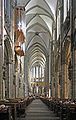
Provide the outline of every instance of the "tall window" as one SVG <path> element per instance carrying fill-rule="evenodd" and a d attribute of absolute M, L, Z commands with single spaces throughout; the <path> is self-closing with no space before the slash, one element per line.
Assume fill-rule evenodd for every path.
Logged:
<path fill-rule="evenodd" d="M 4 0 L 4 6 L 5 12 L 9 18 L 10 12 L 10 5 L 9 0 Z"/>
<path fill-rule="evenodd" d="M 60 10 L 58 10 L 57 17 L 57 40 L 58 40 L 60 33 Z"/>
<path fill-rule="evenodd" d="M 44 77 L 44 68 L 42 68 L 42 77 Z"/>
<path fill-rule="evenodd" d="M 38 78 L 38 66 L 36 66 L 36 78 Z"/>
<path fill-rule="evenodd" d="M 41 76 L 42 72 L 41 74 L 42 71 L 41 69 L 42 69 L 40 65 L 40 78 Z"/>
<path fill-rule="evenodd" d="M 64 22 L 67 16 L 67 0 L 64 0 Z"/>
<path fill-rule="evenodd" d="M 64 22 L 66 18 L 69 10 L 70 8 L 70 0 L 64 0 Z"/>
<path fill-rule="evenodd" d="M 67 0 L 67 9 L 69 12 L 70 6 L 70 0 Z"/>
<path fill-rule="evenodd" d="M 35 66 L 33 69 L 33 76 L 35 79 Z"/>

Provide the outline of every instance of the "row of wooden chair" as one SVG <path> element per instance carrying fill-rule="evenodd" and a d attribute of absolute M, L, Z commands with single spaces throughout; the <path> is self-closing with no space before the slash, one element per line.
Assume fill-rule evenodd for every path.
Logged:
<path fill-rule="evenodd" d="M 0 120 L 17 120 L 17 117 L 19 117 L 24 114 L 25 116 L 26 107 L 32 102 L 33 98 L 34 97 L 28 97 L 24 98 L 22 99 L 23 98 L 19 99 L 21 98 L 12 99 L 4 100 L 0 100 Z"/>
<path fill-rule="evenodd" d="M 50 110 L 55 111 L 53 112 L 57 114 L 56 115 L 60 117 L 60 120 L 76 120 L 76 101 L 74 100 L 69 99 L 71 100 L 68 99 L 58 99 L 44 98 L 42 96 L 41 100 L 48 106 Z"/>

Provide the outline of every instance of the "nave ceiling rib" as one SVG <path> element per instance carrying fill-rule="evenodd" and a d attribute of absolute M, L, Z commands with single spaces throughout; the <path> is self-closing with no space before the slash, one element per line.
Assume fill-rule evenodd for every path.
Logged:
<path fill-rule="evenodd" d="M 35 58 L 37 61 L 41 58 L 38 54 L 37 50 L 38 50 L 40 55 L 40 53 L 42 54 L 44 53 L 45 58 L 48 56 L 49 52 L 49 41 L 52 40 L 52 25 L 54 21 L 54 16 L 55 12 L 54 8 L 56 8 L 56 4 L 57 0 L 55 0 L 55 5 L 52 0 L 48 1 L 50 0 L 17 0 L 18 6 L 23 6 L 24 4 L 25 8 L 26 12 L 25 11 L 26 21 L 26 51 L 28 55 L 26 55 L 30 57 L 28 58 L 32 58 L 32 61 L 38 63 L 35 61 L 34 61 L 34 57 L 32 56 L 36 55 Z M 36 49 L 33 48 L 36 47 Z M 36 57 L 37 57 L 38 57 L 37 60 Z M 44 51 L 45 48 L 45 53 Z M 40 48 L 40 52 L 39 50 Z M 40 63 L 40 60 L 39 61 Z"/>

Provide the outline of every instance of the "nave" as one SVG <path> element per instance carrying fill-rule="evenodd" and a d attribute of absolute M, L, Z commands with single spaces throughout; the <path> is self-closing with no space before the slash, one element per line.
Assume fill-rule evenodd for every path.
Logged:
<path fill-rule="evenodd" d="M 21 118 L 17 120 L 60 120 L 58 116 L 57 118 L 53 111 L 51 111 L 48 109 L 48 105 L 47 107 L 40 99 L 36 99 L 34 100 L 33 100 L 31 104 L 27 107 L 26 111 L 26 115 L 25 118 Z"/>
<path fill-rule="evenodd" d="M 0 0 L 0 120 L 8 120 L 27 119 L 31 119 L 36 116 L 36 119 L 40 118 L 41 119 L 49 119 L 54 118 L 62 120 L 76 120 L 76 0 Z M 39 96 L 40 100 L 36 99 L 34 100 L 33 96 Z M 39 108 L 41 111 L 43 108 L 43 112 L 38 112 Z M 40 109 L 40 104 L 43 107 Z M 36 113 L 31 111 L 36 110 Z M 41 99 L 43 103 L 40 101 Z M 44 106 L 48 106 L 48 108 Z M 47 111 L 45 115 L 45 111 Z M 40 116 L 39 118 L 38 113 Z"/>

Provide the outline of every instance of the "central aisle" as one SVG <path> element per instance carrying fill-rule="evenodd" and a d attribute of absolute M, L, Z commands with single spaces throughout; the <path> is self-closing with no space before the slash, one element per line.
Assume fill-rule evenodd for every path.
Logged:
<path fill-rule="evenodd" d="M 32 100 L 34 101 L 27 107 L 25 120 L 59 120 L 59 117 L 56 117 L 54 113 L 48 109 L 48 107 L 39 99 L 34 99 L 36 100 Z M 24 120 L 23 118 L 22 120 Z"/>

